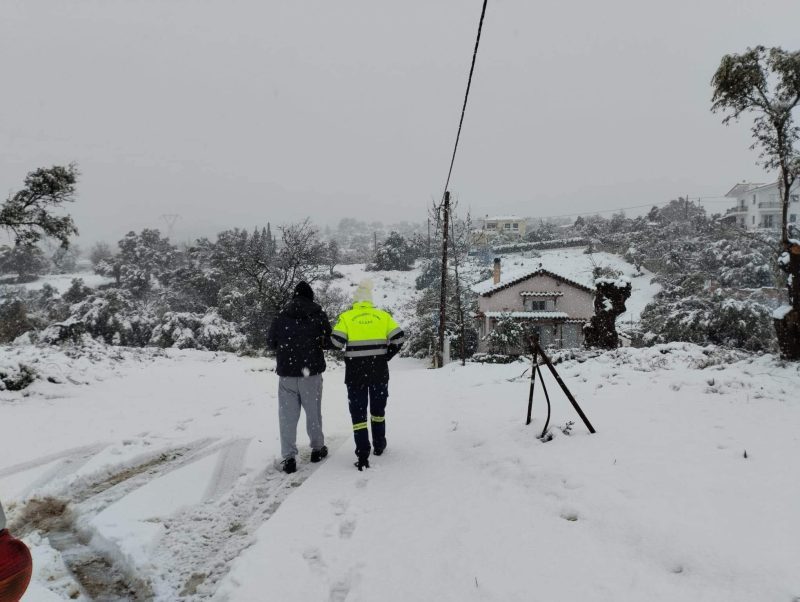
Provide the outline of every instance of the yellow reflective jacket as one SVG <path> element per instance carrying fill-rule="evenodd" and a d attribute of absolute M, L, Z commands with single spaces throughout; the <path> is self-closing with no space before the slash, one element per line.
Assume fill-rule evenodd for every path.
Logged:
<path fill-rule="evenodd" d="M 365 384 L 388 381 L 388 368 L 387 363 L 400 349 L 404 341 L 404 332 L 388 312 L 376 308 L 369 302 L 356 302 L 351 309 L 341 313 L 330 338 L 334 346 L 345 351 L 346 374 L 345 383 L 361 382 Z"/>

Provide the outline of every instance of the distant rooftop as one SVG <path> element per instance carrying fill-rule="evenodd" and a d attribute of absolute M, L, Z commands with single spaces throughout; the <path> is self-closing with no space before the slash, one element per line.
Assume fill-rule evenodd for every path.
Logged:
<path fill-rule="evenodd" d="M 513 215 L 508 215 L 504 216 L 488 216 L 484 218 L 484 221 L 509 221 L 513 220 L 520 221 L 524 221 L 524 217 Z"/>

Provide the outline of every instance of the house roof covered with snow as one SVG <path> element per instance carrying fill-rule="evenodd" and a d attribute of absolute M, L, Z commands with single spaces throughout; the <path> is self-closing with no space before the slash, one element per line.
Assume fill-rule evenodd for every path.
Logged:
<path fill-rule="evenodd" d="M 472 291 L 482 296 L 489 296 L 499 291 L 518 283 L 540 275 L 545 275 L 585 291 L 594 293 L 594 289 L 584 284 L 546 269 L 540 267 L 532 270 L 528 269 L 523 271 L 514 271 L 503 273 L 499 283 L 494 283 L 493 277 L 472 286 Z"/>
<path fill-rule="evenodd" d="M 750 192 L 748 191 L 767 185 L 764 183 L 741 182 L 734 185 L 725 195 L 727 197 L 734 197 L 734 198 L 743 193 Z"/>
<path fill-rule="evenodd" d="M 502 215 L 498 216 L 488 216 L 484 218 L 484 221 L 521 221 L 525 219 L 520 216 L 514 215 Z"/>

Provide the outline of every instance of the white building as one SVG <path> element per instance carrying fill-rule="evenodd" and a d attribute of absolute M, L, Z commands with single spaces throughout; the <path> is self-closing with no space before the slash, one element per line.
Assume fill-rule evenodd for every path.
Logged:
<path fill-rule="evenodd" d="M 501 233 L 507 236 L 523 238 L 525 236 L 527 223 L 525 218 L 511 215 L 507 216 L 487 216 L 482 221 L 482 231 L 485 238 L 489 239 Z"/>
<path fill-rule="evenodd" d="M 749 230 L 761 228 L 781 228 L 781 206 L 779 186 L 777 182 L 769 184 L 743 182 L 735 185 L 725 196 L 736 200 L 736 205 L 727 211 L 726 216 L 735 220 L 738 225 Z M 789 223 L 797 223 L 800 215 L 800 182 L 796 182 L 791 191 L 788 218 Z"/>

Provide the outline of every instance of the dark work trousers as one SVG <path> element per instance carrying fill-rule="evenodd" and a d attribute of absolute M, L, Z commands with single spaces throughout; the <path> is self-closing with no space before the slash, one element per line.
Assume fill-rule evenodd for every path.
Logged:
<path fill-rule="evenodd" d="M 388 397 L 388 383 L 382 383 L 365 385 L 357 384 L 347 384 L 349 403 L 349 408 L 353 425 L 355 444 L 356 448 L 355 452 L 357 456 L 369 456 L 371 449 L 368 428 L 371 422 L 372 439 L 376 448 L 381 449 L 386 446 L 385 429 L 385 409 Z M 368 420 L 368 409 L 370 415 Z"/>

